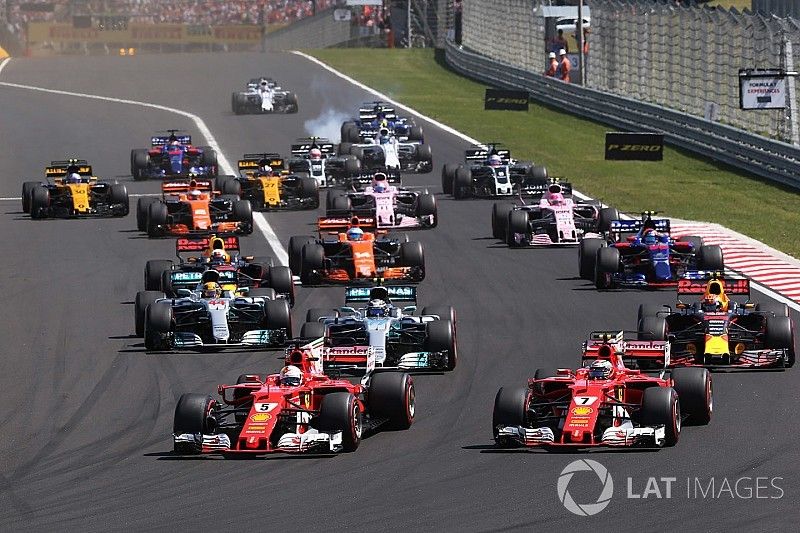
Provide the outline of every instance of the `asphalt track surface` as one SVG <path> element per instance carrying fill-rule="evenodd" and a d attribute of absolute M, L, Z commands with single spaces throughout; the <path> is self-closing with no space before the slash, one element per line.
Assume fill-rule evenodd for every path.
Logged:
<path fill-rule="evenodd" d="M 424 530 L 461 531 L 573 529 L 578 530 L 794 530 L 797 522 L 800 479 L 798 371 L 714 375 L 714 417 L 710 426 L 685 428 L 677 447 L 651 452 L 556 453 L 494 450 L 489 423 L 494 395 L 501 385 L 521 385 L 539 367 L 576 366 L 580 343 L 591 329 L 634 328 L 638 303 L 671 303 L 675 293 L 598 292 L 576 277 L 576 249 L 510 250 L 490 239 L 490 201 L 456 202 L 439 195 L 440 225 L 436 230 L 411 234 L 425 245 L 428 275 L 419 292 L 420 304 L 449 303 L 458 309 L 460 362 L 452 374 L 416 376 L 418 419 L 409 431 L 379 433 L 364 440 L 356 453 L 324 458 L 275 455 L 261 460 L 179 459 L 170 455 L 174 403 L 183 392 L 215 392 L 217 383 L 232 383 L 241 372 L 267 373 L 279 369 L 278 353 L 148 355 L 133 334 L 132 299 L 141 286 L 145 259 L 172 257 L 173 241 L 145 239 L 135 231 L 134 213 L 123 219 L 30 221 L 17 202 L 0 201 L 4 256 L 0 264 L 4 298 L 0 310 L 2 338 L 0 384 L 0 530 L 66 531 L 163 530 L 182 528 L 280 530 Z M 300 57 L 287 54 L 186 55 L 15 60 L 2 72 L 1 81 L 153 102 L 201 115 L 232 162 L 242 153 L 266 149 L 287 152 L 292 138 L 306 134 L 302 124 L 330 107 L 344 112 L 373 97 Z M 197 133 L 187 118 L 145 108 L 0 87 L 2 165 L 0 197 L 19 196 L 22 180 L 39 176 L 48 160 L 77 155 L 91 160 L 99 176 L 127 175 L 130 148 L 143 147 L 154 130 L 176 127 Z M 559 503 L 555 482 L 566 464 L 586 456 L 606 465 L 616 484 L 610 506 L 592 518 L 573 516 Z M 260 73 L 268 73 L 299 93 L 300 114 L 237 117 L 230 113 L 230 93 Z M 461 159 L 466 143 L 429 125 L 425 135 L 434 148 L 435 173 L 407 178 L 407 185 L 429 185 L 437 194 L 440 164 Z M 292 234 L 312 234 L 312 212 L 267 214 L 284 246 Z M 342 289 L 301 289 L 294 314 L 296 330 L 307 308 L 340 305 Z M 628 476 L 633 494 L 642 494 L 650 477 L 676 477 L 671 497 L 636 499 L 626 498 Z M 601 490 L 597 479 L 578 473 L 568 488 L 576 501 L 592 504 Z M 716 482 L 713 497 L 686 493 L 687 479 Z M 258 256 L 270 252 L 259 232 L 243 240 L 244 251 Z M 753 487 L 752 498 L 734 497 L 720 487 L 744 477 L 738 488 Z M 158 192 L 158 182 L 129 183 L 129 193 Z"/>

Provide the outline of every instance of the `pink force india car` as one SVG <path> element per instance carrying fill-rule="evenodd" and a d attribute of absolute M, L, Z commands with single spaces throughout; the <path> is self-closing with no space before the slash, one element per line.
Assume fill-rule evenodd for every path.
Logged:
<path fill-rule="evenodd" d="M 527 204 L 520 197 L 521 205 L 509 203 L 494 203 L 492 211 L 492 229 L 493 237 L 503 241 L 511 247 L 562 245 L 577 245 L 584 237 L 599 237 L 610 229 L 611 222 L 619 218 L 618 210 L 611 207 L 604 207 L 596 200 L 583 201 L 574 199 L 572 192 L 572 187 L 570 183 L 552 180 L 548 183 L 529 186 L 527 193 L 532 194 L 537 203 Z"/>
<path fill-rule="evenodd" d="M 369 183 L 363 190 L 349 192 L 338 190 L 329 190 L 326 207 L 327 217 L 369 217 L 375 220 L 377 229 L 416 229 L 435 228 L 438 223 L 438 211 L 434 195 L 427 192 L 412 191 L 396 186 L 384 172 L 376 172 Z"/>
<path fill-rule="evenodd" d="M 619 447 L 654 447 L 673 446 L 678 442 L 684 421 L 693 424 L 708 424 L 713 410 L 711 375 L 707 369 L 695 367 L 675 368 L 670 374 L 648 375 L 637 369 L 629 368 L 624 361 L 635 362 L 638 357 L 651 358 L 655 352 L 668 353 L 670 347 L 666 342 L 624 340 L 623 333 L 594 332 L 584 345 L 583 356 L 584 366 L 576 370 L 564 369 L 539 369 L 525 387 L 502 387 L 495 397 L 492 426 L 495 441 L 499 447 L 572 447 L 581 448 L 602 446 Z"/>

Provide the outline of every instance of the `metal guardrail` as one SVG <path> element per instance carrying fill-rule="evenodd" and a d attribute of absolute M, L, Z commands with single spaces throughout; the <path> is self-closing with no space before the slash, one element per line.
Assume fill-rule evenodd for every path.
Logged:
<path fill-rule="evenodd" d="M 773 140 L 661 106 L 642 102 L 621 96 L 563 82 L 505 64 L 468 50 L 449 41 L 445 45 L 446 61 L 452 69 L 466 76 L 497 87 L 527 90 L 532 99 L 576 115 L 629 131 L 654 131 L 663 132 L 668 143 L 761 177 L 800 190 L 800 148 L 783 142 Z"/>

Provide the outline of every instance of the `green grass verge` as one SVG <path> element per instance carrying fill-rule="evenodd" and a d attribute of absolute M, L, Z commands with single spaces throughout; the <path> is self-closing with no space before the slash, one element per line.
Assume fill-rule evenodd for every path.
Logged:
<path fill-rule="evenodd" d="M 326 49 L 309 52 L 337 69 L 411 107 L 476 139 L 505 142 L 517 159 L 531 160 L 547 166 L 550 175 L 565 177 L 579 190 L 628 212 L 655 209 L 674 217 L 719 223 L 759 240 L 796 257 L 800 257 L 800 239 L 796 237 L 800 222 L 800 194 L 736 172 L 678 150 L 666 148 L 663 162 L 604 161 L 604 134 L 610 127 L 561 113 L 544 106 L 531 104 L 529 112 L 483 111 L 483 94 L 485 86 L 451 72 L 436 61 L 433 50 Z M 437 159 L 435 173 L 446 162 Z"/>

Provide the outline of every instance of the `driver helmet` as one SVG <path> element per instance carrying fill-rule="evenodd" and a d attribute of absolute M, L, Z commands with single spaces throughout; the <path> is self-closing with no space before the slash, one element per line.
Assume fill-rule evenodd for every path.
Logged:
<path fill-rule="evenodd" d="M 265 88 L 269 85 L 268 84 L 267 80 L 262 79 L 260 82 L 261 87 Z"/>
<path fill-rule="evenodd" d="M 228 254 L 222 249 L 214 249 L 211 254 L 211 262 L 220 263 L 225 263 L 229 262 L 230 258 Z"/>
<path fill-rule="evenodd" d="M 657 235 L 655 230 L 651 229 L 646 229 L 642 236 L 642 242 L 646 245 L 655 245 L 657 242 Z"/>
<path fill-rule="evenodd" d="M 181 145 L 180 144 L 177 139 L 173 139 L 169 142 L 169 146 L 173 148 L 177 148 Z"/>
<path fill-rule="evenodd" d="M 302 373 L 300 369 L 295 366 L 291 365 L 283 367 L 280 373 L 280 384 L 284 386 L 288 386 L 292 387 L 299 386 L 302 381 Z"/>
<path fill-rule="evenodd" d="M 191 199 L 196 199 L 200 198 L 201 194 L 202 194 L 200 190 L 196 189 L 191 189 L 188 194 Z"/>
<path fill-rule="evenodd" d="M 208 282 L 203 284 L 202 289 L 202 298 L 218 298 L 222 293 L 221 287 L 218 283 L 214 282 Z"/>
<path fill-rule="evenodd" d="M 266 161 L 262 161 L 259 166 L 259 172 L 263 175 L 268 176 L 272 176 L 273 172 L 273 168 L 268 164 L 270 163 Z"/>
<path fill-rule="evenodd" d="M 557 184 L 553 184 L 548 187 L 548 192 L 545 197 L 551 205 L 560 205 L 564 203 L 564 198 L 561 186 Z"/>
<path fill-rule="evenodd" d="M 502 165 L 502 159 L 499 155 L 495 154 L 491 154 L 488 159 L 487 162 L 490 167 L 497 167 Z"/>
<path fill-rule="evenodd" d="M 80 183 L 82 180 L 81 175 L 75 172 L 71 172 L 73 173 L 68 174 L 66 180 L 67 183 Z"/>
<path fill-rule="evenodd" d="M 610 361 L 606 360 L 599 360 L 599 359 L 592 362 L 589 368 L 589 379 L 608 379 L 611 375 L 613 367 Z"/>
<path fill-rule="evenodd" d="M 311 160 L 313 160 L 317 161 L 322 159 L 322 154 L 321 150 L 317 148 L 314 148 L 310 150 L 309 155 Z"/>
<path fill-rule="evenodd" d="M 364 233 L 362 229 L 358 227 L 352 227 L 347 232 L 347 236 L 348 240 L 353 241 L 359 241 L 363 239 Z"/>
<path fill-rule="evenodd" d="M 701 305 L 703 312 L 717 312 L 722 310 L 722 304 L 717 296 L 713 294 L 706 294 L 703 299 Z"/>
<path fill-rule="evenodd" d="M 374 191 L 379 193 L 387 191 L 387 177 L 385 173 L 380 172 L 373 175 L 372 187 Z"/>
<path fill-rule="evenodd" d="M 373 318 L 389 316 L 389 307 L 386 301 L 379 299 L 373 299 L 372 301 L 371 299 L 367 308 L 367 317 Z"/>

